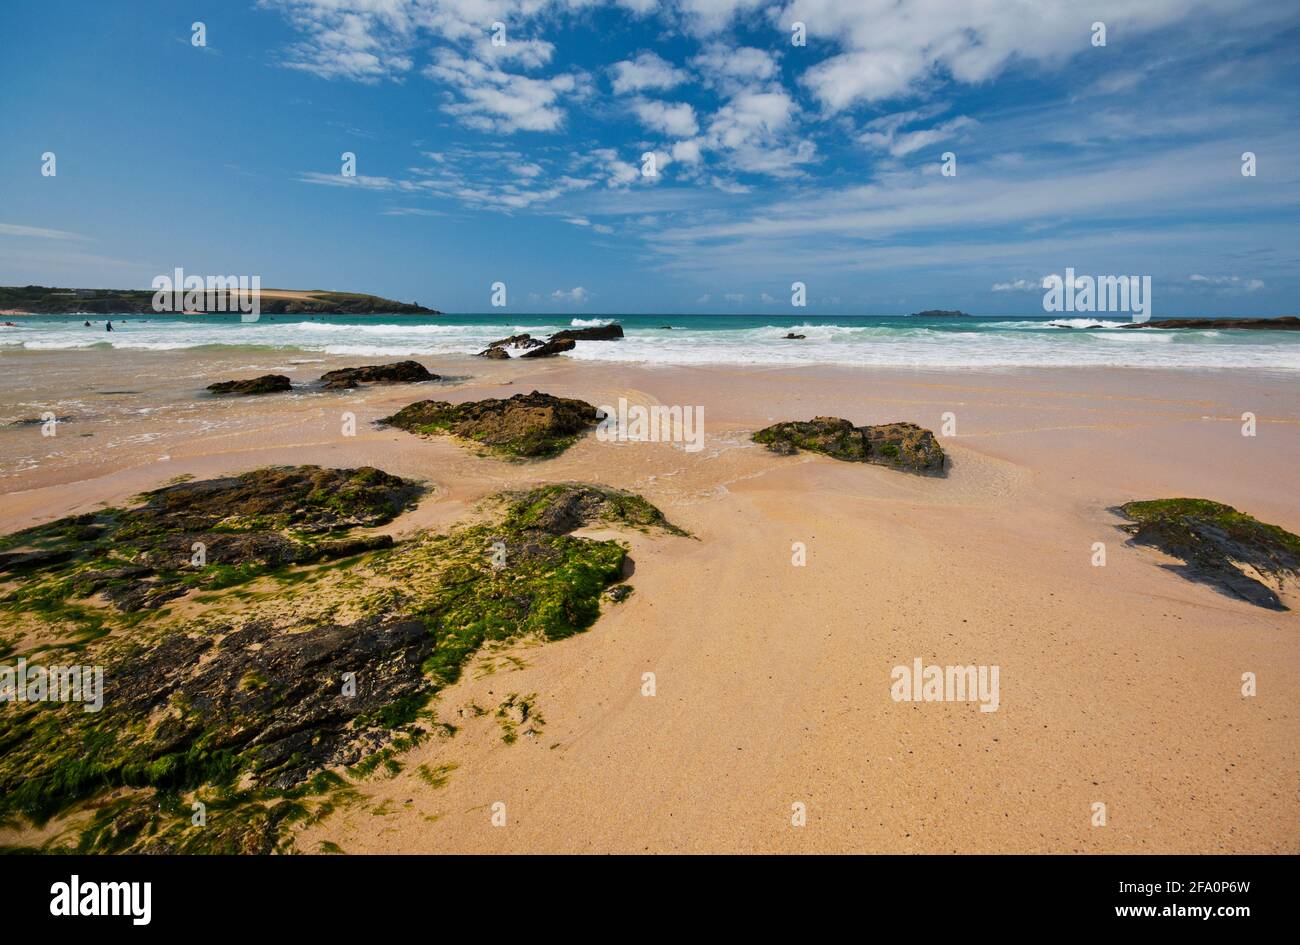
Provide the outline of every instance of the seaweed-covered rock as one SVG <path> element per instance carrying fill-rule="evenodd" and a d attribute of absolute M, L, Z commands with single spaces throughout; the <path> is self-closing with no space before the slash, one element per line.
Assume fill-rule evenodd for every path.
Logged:
<path fill-rule="evenodd" d="M 615 323 L 604 325 L 562 330 L 551 335 L 548 340 L 552 342 L 571 340 L 616 340 L 625 337 L 622 325 Z"/>
<path fill-rule="evenodd" d="M 361 383 L 414 383 L 438 380 L 439 376 L 430 372 L 421 364 L 412 359 L 385 365 L 370 365 L 327 372 L 320 379 L 328 390 L 355 388 Z"/>
<path fill-rule="evenodd" d="M 410 504 L 422 490 L 414 484 L 373 467 L 338 469 L 310 465 L 264 468 L 236 476 L 178 483 L 142 494 L 146 504 L 125 514 L 125 522 L 145 529 L 156 528 L 191 531 L 207 529 L 232 530 L 257 527 L 317 533 L 347 528 L 385 524 Z"/>
<path fill-rule="evenodd" d="M 379 422 L 419 434 L 450 434 L 479 443 L 495 451 L 517 457 L 543 457 L 556 455 L 569 447 L 584 431 L 598 422 L 597 408 L 581 400 L 562 398 L 535 391 L 505 399 L 493 399 L 457 404 L 439 401 L 422 401 L 411 404 Z"/>
<path fill-rule="evenodd" d="M 570 482 L 546 485 L 511 495 L 506 523 L 513 528 L 525 530 L 540 530 L 553 535 L 565 535 L 583 527 L 598 523 L 627 525 L 644 529 L 657 528 L 682 537 L 688 533 L 668 522 L 658 508 L 638 495 L 597 485 Z"/>
<path fill-rule="evenodd" d="M 316 536 L 356 527 L 384 524 L 413 503 L 421 488 L 375 468 L 339 469 L 303 466 L 262 469 L 236 476 L 174 484 L 144 494 L 142 505 L 67 518 L 9 535 L 0 541 L 0 573 L 31 575 L 39 579 L 3 598 L 14 603 L 79 599 L 102 593 L 119 611 L 130 612 L 153 609 L 196 588 L 228 586 L 282 566 L 338 558 L 391 546 L 391 536 L 362 536 L 320 540 Z"/>
<path fill-rule="evenodd" d="M 1229 506 L 1203 499 L 1180 498 L 1129 502 L 1116 510 L 1132 522 L 1124 527 L 1136 544 L 1153 547 L 1182 560 L 1183 565 L 1169 565 L 1170 569 L 1191 580 L 1210 585 L 1225 594 L 1271 610 L 1288 610 L 1277 595 L 1285 580 L 1300 575 L 1300 537 L 1274 525 L 1263 523 Z"/>
<path fill-rule="evenodd" d="M 576 346 L 576 342 L 571 339 L 552 340 L 538 347 L 533 348 L 520 355 L 521 358 L 538 358 L 555 356 L 566 351 L 573 350 Z"/>
<path fill-rule="evenodd" d="M 494 515 L 389 546 L 364 560 L 286 580 L 277 592 L 251 596 L 217 590 L 199 599 L 193 622 L 168 621 L 147 610 L 121 627 L 122 635 L 95 642 L 82 662 L 106 666 L 103 711 L 87 713 L 78 705 L 17 705 L 0 726 L 0 819 L 16 826 L 18 814 L 39 826 L 54 815 L 70 816 L 45 847 L 52 852 L 79 830 L 79 852 L 268 852 L 293 850 L 292 824 L 321 817 L 359 796 L 349 782 L 401 770 L 400 755 L 440 728 L 424 707 L 484 644 L 528 636 L 550 641 L 581 631 L 597 619 L 608 590 L 622 583 L 628 551 L 620 542 L 572 536 L 582 524 L 624 525 L 679 533 L 654 506 L 637 496 L 598 486 L 568 483 L 499 496 Z M 208 804 L 208 824 L 200 831 L 190 827 L 191 798 Z M 101 579 L 139 578 L 147 571 L 124 565 Z"/>
<path fill-rule="evenodd" d="M 944 469 L 945 455 L 932 432 L 911 423 L 902 422 L 856 427 L 845 418 L 817 417 L 810 421 L 796 421 L 779 423 L 756 432 L 753 436 L 754 441 L 781 455 L 792 455 L 801 449 L 821 453 L 842 461 L 873 463 L 916 472 L 940 472 Z"/>
<path fill-rule="evenodd" d="M 292 390 L 290 380 L 286 375 L 268 374 L 253 379 L 235 380 L 215 383 L 208 386 L 207 390 L 217 394 L 250 395 L 258 395 Z"/>

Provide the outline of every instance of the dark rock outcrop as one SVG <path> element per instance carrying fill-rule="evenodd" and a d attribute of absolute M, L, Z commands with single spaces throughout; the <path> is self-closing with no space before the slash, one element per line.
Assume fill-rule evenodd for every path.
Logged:
<path fill-rule="evenodd" d="M 505 399 L 493 399 L 457 404 L 438 401 L 420 401 L 379 422 L 418 434 L 449 434 L 484 445 L 498 452 L 520 457 L 540 457 L 556 455 L 571 445 L 584 432 L 600 420 L 595 407 L 581 400 L 561 398 L 535 391 Z"/>
<path fill-rule="evenodd" d="M 856 427 L 845 418 L 817 417 L 810 421 L 783 422 L 763 429 L 753 435 L 754 441 L 781 455 L 792 455 L 801 449 L 821 453 L 841 461 L 874 463 L 915 472 L 939 472 L 944 469 L 945 455 L 932 432 L 911 423 L 902 422 Z"/>
<path fill-rule="evenodd" d="M 437 380 L 439 376 L 430 372 L 421 364 L 413 360 L 407 360 L 384 365 L 372 365 L 336 370 L 322 375 L 320 379 L 328 390 L 354 388 L 360 383 L 414 383 Z"/>
<path fill-rule="evenodd" d="M 1273 318 L 1208 318 L 1166 319 L 1136 323 L 1128 323 L 1117 326 L 1124 329 L 1143 328 L 1166 329 L 1217 329 L 1278 330 L 1300 330 L 1300 316 L 1282 316 Z"/>
<path fill-rule="evenodd" d="M 595 326 L 562 330 L 551 335 L 548 340 L 552 342 L 571 340 L 616 340 L 624 337 L 623 327 L 615 322 L 607 325 Z"/>
<path fill-rule="evenodd" d="M 497 360 L 507 360 L 511 358 L 510 354 L 506 351 L 504 347 L 490 347 L 479 353 L 479 356 Z"/>
<path fill-rule="evenodd" d="M 508 352 L 504 351 L 505 348 L 522 349 L 541 347 L 545 343 L 539 339 L 532 338 L 529 333 L 521 333 L 491 342 L 484 351 L 479 352 L 479 356 L 496 358 L 509 357 Z M 492 352 L 501 352 L 496 355 Z"/>
<path fill-rule="evenodd" d="M 1124 527 L 1135 544 L 1153 547 L 1182 560 L 1183 564 L 1165 566 L 1188 579 L 1213 586 L 1220 592 L 1271 610 L 1287 610 L 1277 594 L 1285 580 L 1300 576 L 1300 538 L 1282 528 L 1259 521 L 1226 505 L 1203 499 L 1174 499 L 1129 502 L 1115 510 L 1132 522 Z"/>
<path fill-rule="evenodd" d="M 784 340 L 802 340 L 806 339 L 806 336 L 802 334 L 797 334 L 792 332 L 788 333 L 784 336 Z"/>
<path fill-rule="evenodd" d="M 217 394 L 250 395 L 258 395 L 292 390 L 290 380 L 287 376 L 282 375 L 268 374 L 257 378 L 214 383 L 208 386 L 207 390 Z"/>
<path fill-rule="evenodd" d="M 569 339 L 562 340 L 551 340 L 540 346 L 529 350 L 522 354 L 520 358 L 537 358 L 554 356 L 566 351 L 573 350 L 576 346 L 576 341 Z"/>

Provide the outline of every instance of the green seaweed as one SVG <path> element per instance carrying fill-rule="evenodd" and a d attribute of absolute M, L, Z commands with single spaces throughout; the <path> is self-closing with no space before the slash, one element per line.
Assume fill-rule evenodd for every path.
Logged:
<path fill-rule="evenodd" d="M 351 783 L 402 771 L 404 754 L 432 733 L 454 734 L 454 727 L 434 720 L 427 706 L 485 644 L 523 639 L 558 640 L 583 630 L 598 618 L 603 592 L 622 580 L 628 550 L 618 541 L 579 538 L 567 533 L 592 522 L 684 534 L 640 496 L 584 484 L 559 484 L 496 498 L 496 515 L 349 559 L 273 572 L 279 591 L 254 594 L 221 580 L 203 584 L 202 614 L 185 624 L 172 621 L 165 609 L 122 614 L 67 602 L 70 587 L 105 568 L 103 562 L 64 562 L 57 568 L 17 576 L 4 604 L 33 615 L 48 611 L 85 622 L 87 659 L 102 664 L 117 687 L 101 715 L 71 705 L 23 704 L 0 716 L 0 822 L 23 819 L 37 825 L 90 813 L 76 831 L 75 849 L 82 852 L 272 852 L 292 849 L 294 828 L 320 819 L 357 796 Z M 290 753 L 254 737 L 276 713 L 298 706 L 303 678 L 263 670 L 256 655 L 278 641 L 311 641 L 311 633 L 336 632 L 321 622 L 345 604 L 353 615 L 341 641 L 394 624 L 428 636 L 429 646 L 414 663 L 391 661 L 385 671 L 409 674 L 396 696 L 353 713 L 343 727 L 310 730 L 310 738 Z M 496 710 L 504 733 L 536 735 L 544 724 L 532 696 L 513 695 Z M 259 615 L 289 595 L 313 605 L 279 631 L 259 622 Z M 28 548 L 36 538 L 56 544 L 81 523 L 45 529 L 13 546 Z M 220 688 L 198 688 L 190 699 L 184 684 L 216 666 Z M 189 800 L 201 797 L 207 808 L 207 826 L 191 826 Z M 256 647 L 224 645 L 224 636 L 255 631 Z M 445 783 L 446 769 L 416 771 L 423 780 Z M 236 602 L 243 609 L 233 623 L 222 611 Z M 110 509 L 94 519 L 100 525 L 123 513 Z M 122 634 L 92 636 L 110 625 Z M 66 840 L 55 840 L 47 849 L 67 849 Z M 492 551 L 504 546 L 503 562 Z"/>

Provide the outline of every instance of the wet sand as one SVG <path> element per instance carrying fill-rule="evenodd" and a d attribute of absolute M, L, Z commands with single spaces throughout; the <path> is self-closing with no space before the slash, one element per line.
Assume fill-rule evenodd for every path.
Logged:
<path fill-rule="evenodd" d="M 204 477 L 273 464 L 373 465 L 432 484 L 432 496 L 389 528 L 397 533 L 454 522 L 485 494 L 530 483 L 578 479 L 639 491 L 699 540 L 623 532 L 635 562 L 632 596 L 572 639 L 482 654 L 438 700 L 438 714 L 459 730 L 411 751 L 400 775 L 363 783 L 368 803 L 339 811 L 298 838 L 302 850 L 330 841 L 349 853 L 450 851 L 1300 852 L 1295 781 L 1300 765 L 1300 626 L 1294 612 L 1270 613 L 1163 570 L 1158 552 L 1127 546 L 1110 508 L 1132 498 L 1211 497 L 1300 533 L 1294 474 L 1300 457 L 1300 410 L 1292 377 L 1226 372 L 1079 370 L 983 372 L 633 367 L 587 363 L 420 359 L 447 382 L 218 400 L 199 392 L 212 381 L 280 372 L 301 384 L 360 359 L 231 350 L 151 351 L 7 352 L 0 360 L 0 424 L 49 411 L 72 418 L 44 438 L 38 426 L 0 426 L 1 531 L 121 501 L 184 473 Z M 416 399 L 504 396 L 534 389 L 591 401 L 705 406 L 706 447 L 584 440 L 557 459 L 523 465 L 480 457 L 446 439 L 425 440 L 369 423 Z M 812 456 L 777 457 L 749 442 L 748 433 L 773 421 L 836 414 L 860 423 L 911 420 L 940 433 L 947 413 L 955 423 L 947 478 L 927 478 Z M 894 703 L 889 672 L 918 658 L 928 663 L 1000 666 L 1000 709 L 981 713 L 976 703 Z M 545 722 L 539 736 L 505 744 L 493 710 L 512 693 L 532 694 Z M 449 772 L 438 789 L 418 777 L 418 765 Z M 1241 696 L 1243 672 L 1258 674 L 1258 696 Z M 1091 826 L 1093 803 L 1107 804 L 1107 826 Z M 1257 415 L 1257 436 L 1240 435 L 1245 411 Z M 792 543 L 805 543 L 807 566 L 792 566 Z M 1106 543 L 1107 565 L 1092 566 L 1094 542 Z M 356 437 L 341 435 L 345 412 L 356 414 Z M 806 805 L 807 826 L 791 825 L 794 803 Z M 505 803 L 506 826 L 493 826 L 495 803 Z M 654 673 L 656 695 L 642 695 L 645 673 Z"/>

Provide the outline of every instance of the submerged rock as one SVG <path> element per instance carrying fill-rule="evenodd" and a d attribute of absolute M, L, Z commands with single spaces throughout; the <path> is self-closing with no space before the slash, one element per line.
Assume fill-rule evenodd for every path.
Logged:
<path fill-rule="evenodd" d="M 354 388 L 360 383 L 413 383 L 438 380 L 439 376 L 430 372 L 421 364 L 412 359 L 385 365 L 371 365 L 337 370 L 325 373 L 320 379 L 325 385 L 325 389 L 343 389 Z"/>
<path fill-rule="evenodd" d="M 1165 566 L 1188 579 L 1213 586 L 1220 592 L 1272 610 L 1287 610 L 1277 594 L 1286 579 L 1300 575 L 1300 537 L 1274 525 L 1263 523 L 1231 507 L 1205 499 L 1172 499 L 1129 502 L 1116 510 L 1132 522 L 1122 527 L 1136 544 L 1152 547 L 1182 560 L 1184 564 Z"/>
<path fill-rule="evenodd" d="M 504 399 L 493 399 L 457 404 L 439 401 L 422 401 L 411 404 L 379 422 L 419 434 L 450 434 L 479 443 L 498 452 L 519 457 L 542 457 L 556 455 L 566 449 L 599 420 L 595 407 L 581 400 L 562 398 L 534 391 Z"/>
<path fill-rule="evenodd" d="M 801 449 L 821 453 L 843 461 L 873 463 L 916 472 L 938 472 L 944 469 L 945 455 L 932 432 L 911 423 L 902 422 L 856 427 L 845 418 L 817 417 L 810 421 L 783 422 L 763 429 L 753 435 L 754 441 L 781 455 L 792 455 Z"/>
<path fill-rule="evenodd" d="M 792 333 L 788 333 L 784 336 L 784 340 L 805 340 L 807 335 Z"/>
<path fill-rule="evenodd" d="M 524 352 L 520 357 L 525 358 L 537 358 L 554 356 L 566 351 L 573 350 L 576 346 L 576 342 L 570 338 L 560 340 L 551 340 L 540 346 Z"/>
<path fill-rule="evenodd" d="M 207 390 L 219 394 L 250 395 L 257 395 L 291 390 L 290 378 L 283 375 L 269 374 L 257 378 L 214 383 L 208 386 Z"/>

